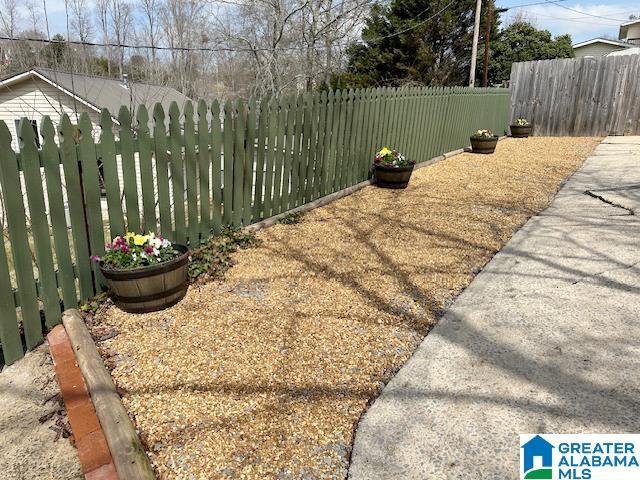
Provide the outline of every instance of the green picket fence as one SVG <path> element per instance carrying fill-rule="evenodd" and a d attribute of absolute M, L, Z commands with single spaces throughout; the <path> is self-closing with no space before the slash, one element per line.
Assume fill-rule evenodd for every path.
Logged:
<path fill-rule="evenodd" d="M 47 116 L 41 122 L 42 147 L 38 149 L 32 126 L 25 118 L 20 124 L 19 152 L 10 149 L 12 137 L 4 122 L 0 122 L 0 186 L 3 198 L 5 243 L 0 244 L 0 338 L 5 362 L 10 364 L 42 341 L 43 331 L 60 322 L 61 312 L 105 289 L 105 282 L 89 256 L 103 254 L 105 240 L 128 231 L 155 231 L 176 242 L 194 247 L 227 225 L 241 226 L 265 219 L 368 179 L 374 152 L 383 146 L 393 147 L 420 162 L 469 144 L 469 134 L 482 127 L 503 134 L 510 118 L 510 90 L 455 88 L 381 88 L 304 94 L 294 97 L 206 104 L 187 104 L 181 113 L 174 103 L 166 113 L 156 104 L 151 118 L 143 106 L 132 116 L 124 106 L 117 114 L 117 123 L 108 111 L 101 112 L 98 130 L 85 113 L 74 126 L 66 115 L 56 127 Z"/>

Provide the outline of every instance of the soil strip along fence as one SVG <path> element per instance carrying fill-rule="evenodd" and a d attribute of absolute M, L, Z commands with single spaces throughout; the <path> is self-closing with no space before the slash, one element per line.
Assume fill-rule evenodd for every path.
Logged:
<path fill-rule="evenodd" d="M 19 124 L 19 152 L 10 149 L 12 135 L 4 122 L 0 122 L 0 184 L 4 217 L 3 233 L 8 241 L 0 243 L 0 334 L 5 362 L 10 364 L 42 341 L 43 330 L 61 322 L 61 312 L 102 291 L 106 283 L 89 256 L 104 254 L 104 241 L 128 231 L 155 231 L 176 242 L 193 247 L 228 225 L 238 227 L 253 224 L 368 180 L 374 151 L 385 144 L 420 162 L 469 144 L 469 135 L 478 128 L 489 128 L 501 134 L 509 121 L 509 89 L 440 88 L 368 89 L 304 94 L 290 97 L 220 103 L 187 103 L 182 113 L 174 103 L 166 114 L 158 104 L 153 110 L 153 122 L 144 106 L 133 115 L 123 106 L 117 114 L 118 126 L 105 109 L 100 116 L 100 138 L 93 138 L 94 125 L 84 113 L 74 123 L 66 115 L 56 127 L 47 116 L 41 121 L 42 147 L 38 149 L 32 124 L 24 118 Z"/>
<path fill-rule="evenodd" d="M 510 81 L 512 96 L 512 119 L 525 116 L 533 125 L 535 135 L 554 136 L 585 136 L 640 135 L 640 55 L 627 55 L 596 58 L 564 59 L 513 63 Z"/>

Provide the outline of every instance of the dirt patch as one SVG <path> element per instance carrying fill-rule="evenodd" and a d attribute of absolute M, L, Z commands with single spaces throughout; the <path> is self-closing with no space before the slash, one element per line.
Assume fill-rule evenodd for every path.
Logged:
<path fill-rule="evenodd" d="M 213 478 L 343 478 L 346 474 L 355 425 L 369 403 L 398 368 L 403 365 L 445 307 L 529 217 L 545 208 L 562 181 L 577 169 L 600 140 L 589 138 L 535 138 L 500 142 L 496 154 L 487 156 L 464 154 L 416 171 L 407 191 L 380 190 L 372 186 L 305 215 L 299 224 L 276 226 L 258 234 L 259 246 L 234 254 L 235 267 L 228 271 L 225 280 L 191 288 L 184 302 L 164 312 L 134 316 L 112 308 L 101 314 L 98 320 L 116 329 L 120 334 L 102 343 L 103 350 L 115 354 L 113 377 L 126 392 L 123 401 L 140 430 L 154 466 L 162 479 Z"/>
<path fill-rule="evenodd" d="M 0 373 L 0 452 L 0 476 L 6 480 L 79 480 L 83 478 L 76 450 L 65 436 L 68 434 L 68 424 L 62 407 L 52 362 L 46 344 L 30 352 L 22 359 Z"/>

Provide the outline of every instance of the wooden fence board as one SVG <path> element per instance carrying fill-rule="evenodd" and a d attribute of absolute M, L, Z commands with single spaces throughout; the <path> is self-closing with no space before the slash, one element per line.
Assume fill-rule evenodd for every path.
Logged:
<path fill-rule="evenodd" d="M 172 102 L 169 109 L 170 149 L 171 154 L 170 159 L 171 184 L 172 188 L 173 198 L 174 230 L 172 237 L 173 240 L 181 244 L 186 244 L 187 240 L 185 200 L 185 173 L 183 153 L 183 146 L 182 127 L 180 121 L 181 114 L 176 102 Z"/>
<path fill-rule="evenodd" d="M 62 292 L 62 300 L 65 309 L 74 307 L 78 301 L 75 279 L 66 219 L 60 170 L 60 160 L 59 151 L 54 139 L 55 129 L 49 117 L 45 117 L 41 125 L 41 131 L 43 139 L 42 154 L 48 199 L 49 211 L 58 272 L 58 282 Z"/>
<path fill-rule="evenodd" d="M 219 102 L 215 99 L 211 105 L 211 179 L 212 187 L 211 191 L 212 197 L 212 220 L 213 232 L 217 234 L 221 232 L 222 224 L 222 172 L 222 159 L 221 155 L 222 139 Z"/>
<path fill-rule="evenodd" d="M 15 153 L 7 148 L 0 148 L 0 184 L 3 193 L 6 211 L 6 219 L 12 250 L 13 262 L 15 270 L 23 325 L 27 348 L 32 348 L 38 345 L 42 340 L 42 329 L 40 323 L 40 315 L 38 305 L 36 287 L 30 250 L 26 223 L 25 208 Z M 11 134 L 3 121 L 0 125 L 0 145 L 11 145 Z"/>
<path fill-rule="evenodd" d="M 169 157 L 165 121 L 165 113 L 161 105 L 157 103 L 154 108 L 154 150 L 156 171 L 157 187 L 157 194 L 160 222 L 160 232 L 165 238 L 173 238 L 173 224 L 171 215 L 170 196 L 170 186 L 168 170 L 169 166 Z"/>
<path fill-rule="evenodd" d="M 31 121 L 26 118 L 22 118 L 19 123 L 20 141 L 20 147 L 25 184 L 31 223 L 31 233 L 33 238 L 38 276 L 38 281 L 40 285 L 40 295 L 43 301 L 43 309 L 47 326 L 52 327 L 61 321 L 60 301 L 58 296 L 48 222 L 45 207 L 45 203 L 38 151 L 35 139 L 35 134 Z"/>
<path fill-rule="evenodd" d="M 86 300 L 95 294 L 91 271 L 89 245 L 86 228 L 86 222 L 79 170 L 76 146 L 76 134 L 67 115 L 63 115 L 60 128 L 62 140 L 60 149 L 65 178 L 65 184 L 67 193 L 69 213 L 75 254 L 75 263 L 80 290 L 80 300 Z M 121 204 L 118 197 L 117 205 L 119 208 L 119 221 L 124 224 L 122 213 Z M 114 178 L 117 186 L 117 174 Z"/>
<path fill-rule="evenodd" d="M 139 211 L 137 181 L 136 165 L 134 152 L 133 139 L 133 132 L 131 126 L 131 118 L 130 113 L 127 107 L 123 106 L 119 109 L 118 120 L 120 124 L 119 132 L 121 157 L 126 210 L 127 230 L 136 233 L 141 233 L 141 227 Z"/>
<path fill-rule="evenodd" d="M 138 152 L 141 182 L 143 211 L 143 220 L 142 224 L 143 228 L 146 232 L 158 232 L 158 226 L 156 216 L 153 167 L 152 156 L 152 147 L 148 123 L 149 119 L 148 111 L 144 105 L 140 105 L 137 110 L 136 115 L 137 128 Z"/>
<path fill-rule="evenodd" d="M 82 183 L 89 240 L 89 251 L 91 255 L 102 256 L 105 251 L 104 222 L 102 216 L 100 178 L 98 166 L 96 148 L 93 137 L 93 126 L 86 111 L 80 118 L 80 138 L 77 150 L 81 168 Z M 94 285 L 96 292 L 101 291 L 106 287 L 106 281 L 96 263 L 92 262 Z"/>
<path fill-rule="evenodd" d="M 207 117 L 208 115 L 208 110 L 205 100 L 200 100 L 197 106 L 198 122 L 198 152 L 197 156 L 198 180 L 198 188 L 197 197 L 199 201 L 200 209 L 200 216 L 199 229 L 201 240 L 206 240 L 210 233 L 212 228 L 211 219 L 210 171 L 211 161 L 211 152 L 209 146 L 211 135 L 209 129 Z"/>

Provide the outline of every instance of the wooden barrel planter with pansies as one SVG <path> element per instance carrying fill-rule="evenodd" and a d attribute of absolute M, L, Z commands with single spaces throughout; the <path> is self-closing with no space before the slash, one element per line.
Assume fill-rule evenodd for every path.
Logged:
<path fill-rule="evenodd" d="M 409 182 L 416 162 L 412 160 L 407 160 L 406 157 L 397 151 L 385 147 L 376 154 L 374 161 L 374 174 L 375 182 L 378 187 L 392 189 L 403 189 L 407 187 Z"/>
<path fill-rule="evenodd" d="M 475 134 L 470 137 L 471 144 L 473 153 L 486 154 L 491 154 L 495 151 L 499 138 L 500 137 L 493 135 L 492 131 L 486 130 L 478 130 Z"/>
<path fill-rule="evenodd" d="M 130 313 L 144 313 L 162 310 L 177 304 L 186 294 L 189 285 L 188 272 L 189 254 L 186 246 L 170 243 L 160 237 L 160 241 L 165 244 L 159 248 L 153 247 L 154 239 L 148 240 L 149 244 L 137 245 L 130 239 L 129 234 L 124 237 L 116 237 L 113 244 L 107 244 L 107 251 L 102 259 L 98 259 L 100 271 L 107 280 L 110 297 L 119 308 Z M 140 255 L 144 255 L 145 261 L 141 262 Z"/>

